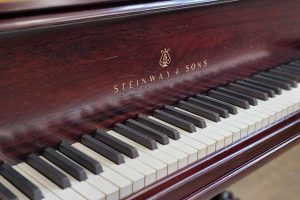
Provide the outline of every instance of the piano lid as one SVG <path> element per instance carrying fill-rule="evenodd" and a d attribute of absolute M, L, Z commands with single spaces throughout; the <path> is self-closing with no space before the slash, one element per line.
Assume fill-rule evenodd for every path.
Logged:
<path fill-rule="evenodd" d="M 203 4 L 211 2 L 220 3 L 230 1 L 238 1 L 236 0 L 147 0 L 149 1 L 143 0 L 85 0 L 83 1 L 77 0 L 19 0 L 0 0 L 0 15 L 6 14 L 25 13 L 39 11 L 54 11 L 61 10 L 64 12 L 69 9 L 73 11 L 76 10 L 88 9 L 111 8 L 127 6 L 137 6 L 137 10 L 150 10 L 154 8 L 166 8 L 171 9 L 175 7 L 192 7 Z M 38 13 L 39 15 L 42 13 Z"/>
<path fill-rule="evenodd" d="M 77 0 L 0 0 L 0 14 L 6 13 L 23 12 L 31 11 L 36 10 L 46 10 L 51 9 L 76 7 L 96 5 L 101 5 L 106 4 L 117 3 L 126 1 L 130 1 L 137 2 L 136 0 L 83 0 L 85 1 Z"/>

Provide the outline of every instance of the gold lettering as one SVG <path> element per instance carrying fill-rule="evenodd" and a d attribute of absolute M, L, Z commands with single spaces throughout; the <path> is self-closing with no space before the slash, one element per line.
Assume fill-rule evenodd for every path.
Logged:
<path fill-rule="evenodd" d="M 189 65 L 186 65 L 185 68 L 186 69 L 185 72 L 189 72 Z"/>
<path fill-rule="evenodd" d="M 146 80 L 142 78 L 142 84 L 147 84 L 147 81 Z"/>
<path fill-rule="evenodd" d="M 126 83 L 123 83 L 121 84 L 124 92 L 125 88 Z"/>
<path fill-rule="evenodd" d="M 197 64 L 200 69 L 202 67 L 202 63 L 200 62 L 197 63 Z"/>
<path fill-rule="evenodd" d="M 153 72 L 153 73 L 141 78 L 134 79 L 125 81 L 125 82 L 113 85 L 112 89 L 113 93 L 117 93 L 121 91 L 125 91 L 136 88 L 140 87 L 141 85 L 145 85 L 149 83 L 154 82 L 157 80 L 163 80 L 169 78 L 170 78 L 175 75 L 179 75 L 182 72 L 186 73 L 194 71 L 202 68 L 208 66 L 208 60 L 201 60 L 203 61 L 198 61 L 184 65 L 180 67 L 166 70 L 162 70 L 161 72 L 157 73 Z"/>
<path fill-rule="evenodd" d="M 153 76 L 154 75 L 150 75 L 150 82 L 156 81 L 155 80 L 155 75 Z"/>
<path fill-rule="evenodd" d="M 170 77 L 170 71 L 166 71 L 167 75 L 167 77 Z"/>
<path fill-rule="evenodd" d="M 118 90 L 118 85 L 114 85 L 113 89 L 114 87 L 114 93 L 118 93 L 119 89 Z"/>
<path fill-rule="evenodd" d="M 132 89 L 133 88 L 132 81 L 129 81 L 129 88 Z"/>
<path fill-rule="evenodd" d="M 191 69 L 193 72 L 196 68 L 196 65 L 197 64 L 193 63 L 191 65 Z"/>
<path fill-rule="evenodd" d="M 160 80 L 163 80 L 164 79 L 162 73 L 161 72 L 158 79 Z"/>
<path fill-rule="evenodd" d="M 208 65 L 208 61 L 206 60 L 204 60 L 203 63 L 204 64 L 203 67 L 206 67 Z"/>

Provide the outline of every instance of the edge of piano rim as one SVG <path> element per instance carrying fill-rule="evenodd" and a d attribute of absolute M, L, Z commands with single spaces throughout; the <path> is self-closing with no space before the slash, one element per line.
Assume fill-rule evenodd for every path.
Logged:
<path fill-rule="evenodd" d="M 147 187 L 142 190 L 131 195 L 125 199 L 174 199 L 178 198 L 189 199 L 210 199 L 220 192 L 224 191 L 227 187 L 265 164 L 299 143 L 300 141 L 300 110 L 299 110 L 259 130 L 232 144 L 185 167 L 162 179 Z"/>
<path fill-rule="evenodd" d="M 200 7 L 231 3 L 237 2 L 239 0 L 211 0 L 177 1 L 159 1 L 131 4 L 131 3 L 123 5 L 119 5 L 120 2 L 116 2 L 114 7 L 105 4 L 110 4 L 113 2 L 108 1 L 101 3 L 102 2 L 94 3 L 88 2 L 84 4 L 79 3 L 79 1 L 74 0 L 73 3 L 57 3 L 57 5 L 50 3 L 41 4 L 31 3 L 34 1 L 29 1 L 29 3 L 19 3 L 10 5 L 9 3 L 3 4 L 0 10 L 0 16 L 4 16 L 4 18 L 0 20 L 0 32 L 9 32 L 20 31 L 29 29 L 46 28 L 55 25 L 55 26 L 62 25 L 66 23 L 77 23 L 89 21 L 103 21 L 145 15 L 168 12 L 177 10 L 190 9 Z"/>

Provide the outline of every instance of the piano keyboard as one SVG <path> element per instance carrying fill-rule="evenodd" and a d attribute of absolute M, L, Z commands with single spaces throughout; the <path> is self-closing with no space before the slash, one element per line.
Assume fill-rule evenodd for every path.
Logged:
<path fill-rule="evenodd" d="M 297 85 L 300 81 L 300 61 L 296 60 L 288 64 L 273 68 L 266 72 L 262 72 L 249 78 L 231 83 L 224 87 L 219 87 L 209 91 L 206 95 L 198 94 L 174 105 L 155 110 L 151 116 L 140 115 L 135 119 L 130 119 L 123 123 L 115 124 L 111 130 L 99 130 L 93 135 L 84 135 L 81 140 L 73 144 L 62 142 L 57 149 L 46 148 L 41 155 L 33 154 L 29 155 L 25 161 L 13 166 L 5 163 L 0 166 L 0 199 L 5 200 L 37 200 L 41 199 L 50 200 L 68 199 L 77 200 L 87 199 L 92 200 L 101 199 L 112 200 L 121 199 L 132 194 L 180 169 L 253 133 L 300 109 L 300 89 Z"/>

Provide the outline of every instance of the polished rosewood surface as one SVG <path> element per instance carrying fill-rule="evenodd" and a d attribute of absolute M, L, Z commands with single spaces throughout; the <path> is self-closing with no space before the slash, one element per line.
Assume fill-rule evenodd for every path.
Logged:
<path fill-rule="evenodd" d="M 36 11 L 45 10 L 56 9 L 69 8 L 83 6 L 95 6 L 102 5 L 105 3 L 115 3 L 125 1 L 129 1 L 127 0 L 83 0 L 85 1 L 79 0 L 62 0 L 58 1 L 50 0 L 0 0 L 0 14 L 6 13 L 25 12 Z"/>
<path fill-rule="evenodd" d="M 12 162 L 32 151 L 38 151 L 49 145 L 55 145 L 63 139 L 75 140 L 83 133 L 92 131 L 98 127 L 106 127 L 134 116 L 138 113 L 148 113 L 162 104 L 171 104 L 187 95 L 203 93 L 207 90 L 230 81 L 245 77 L 253 73 L 293 59 L 300 56 L 299 45 L 300 30 L 298 13 L 300 6 L 295 0 L 284 1 L 277 0 L 245 1 L 200 6 L 169 12 L 145 12 L 138 15 L 130 15 L 116 18 L 86 17 L 93 14 L 107 11 L 102 9 L 20 17 L 14 16 L 0 19 L 0 45 L 0 135 L 1 139 L 0 146 L 1 158 Z M 162 67 L 159 63 L 164 49 L 168 50 L 171 61 L 167 66 Z M 63 18 L 68 23 L 62 24 Z"/>
<path fill-rule="evenodd" d="M 153 3 L 110 7 L 81 8 L 50 11 L 7 14 L 2 6 L 0 21 L 0 158 L 13 164 L 19 162 L 27 153 L 37 152 L 48 146 L 54 146 L 62 140 L 74 141 L 85 133 L 89 133 L 100 127 L 108 128 L 113 124 L 135 116 L 139 113 L 149 113 L 154 109 L 165 104 L 172 104 L 181 99 L 213 88 L 300 57 L 300 3 L 296 0 L 278 0 L 210 1 L 165 1 Z M 207 199 L 221 191 L 229 184 L 253 170 L 280 153 L 299 142 L 299 111 L 265 129 L 179 171 L 145 189 L 133 195 L 128 199 L 144 199 L 148 197 L 167 199 L 185 198 L 200 199 Z"/>

